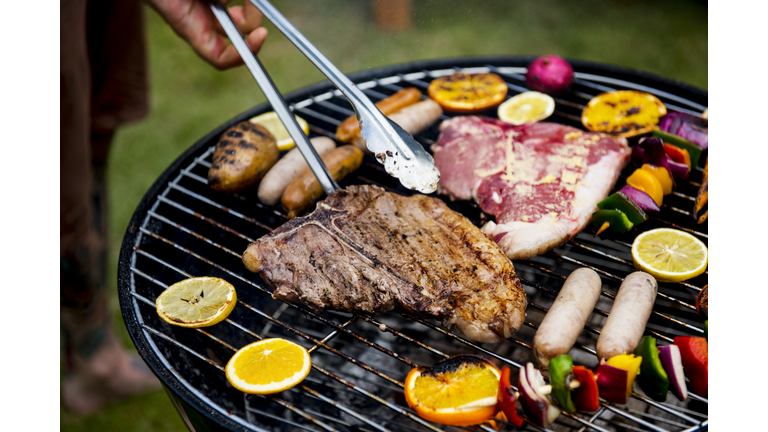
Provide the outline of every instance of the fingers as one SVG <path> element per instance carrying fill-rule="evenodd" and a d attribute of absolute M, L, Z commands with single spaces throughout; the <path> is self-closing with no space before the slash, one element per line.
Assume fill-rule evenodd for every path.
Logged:
<path fill-rule="evenodd" d="M 242 58 L 233 45 L 229 44 L 219 51 L 217 56 L 210 59 L 209 62 L 219 69 L 226 69 L 240 65 L 243 63 Z M 245 40 L 251 51 L 255 53 L 259 51 L 265 40 L 268 33 L 267 29 L 263 27 L 259 27 L 250 33 Z"/>

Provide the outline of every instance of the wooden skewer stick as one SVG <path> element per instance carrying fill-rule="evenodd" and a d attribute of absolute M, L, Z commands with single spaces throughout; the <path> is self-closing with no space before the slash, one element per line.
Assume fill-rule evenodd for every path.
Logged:
<path fill-rule="evenodd" d="M 551 394 L 552 390 L 552 386 L 550 385 L 545 385 L 538 388 L 538 392 L 542 394 L 547 395 Z M 569 384 L 569 390 L 573 390 L 580 387 L 580 382 L 576 380 L 571 380 Z"/>
<path fill-rule="evenodd" d="M 603 232 L 610 227 L 610 223 L 606 221 L 606 222 L 603 223 L 595 235 L 598 236 Z"/>

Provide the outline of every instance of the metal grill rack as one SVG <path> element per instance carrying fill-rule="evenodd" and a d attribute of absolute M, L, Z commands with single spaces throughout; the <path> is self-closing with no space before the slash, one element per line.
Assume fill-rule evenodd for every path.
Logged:
<path fill-rule="evenodd" d="M 622 279 L 633 270 L 630 246 L 637 231 L 600 240 L 590 228 L 562 247 L 532 259 L 514 263 L 529 300 L 525 325 L 511 338 L 499 344 L 478 344 L 449 332 L 433 321 L 405 318 L 394 312 L 373 318 L 336 312 L 315 312 L 302 305 L 290 305 L 271 299 L 271 290 L 258 276 L 247 271 L 240 259 L 248 244 L 288 220 L 282 210 L 260 204 L 253 189 L 234 195 L 219 194 L 208 188 L 206 178 L 214 146 L 222 132 L 231 125 L 271 109 L 264 104 L 238 116 L 198 142 L 168 168 L 143 199 L 132 218 L 123 243 L 119 266 L 119 296 L 128 331 L 143 358 L 160 378 L 177 404 L 193 410 L 181 413 L 185 420 L 191 413 L 223 429 L 269 431 L 308 430 L 376 431 L 469 430 L 495 431 L 488 423 L 472 428 L 447 427 L 422 420 L 404 403 L 403 380 L 412 366 L 433 364 L 444 357 L 461 353 L 480 354 L 514 370 L 534 359 L 530 350 L 535 331 L 570 271 L 585 265 L 600 273 L 604 293 L 572 352 L 574 363 L 596 368 L 595 343 Z M 625 406 L 605 404 L 595 413 L 562 414 L 549 430 L 638 431 L 690 431 L 708 429 L 708 400 L 694 395 L 682 403 L 671 394 L 665 403 L 654 402 L 637 390 Z M 699 114 L 707 105 L 707 93 L 676 82 L 630 70 L 573 61 L 576 80 L 570 93 L 556 98 L 556 113 L 547 120 L 580 127 L 580 110 L 595 94 L 616 89 L 636 89 L 657 95 L 670 110 Z M 230 387 L 222 367 L 241 346 L 268 337 L 283 337 L 307 347 L 312 355 L 313 368 L 306 380 L 293 389 L 271 396 L 248 396 Z M 497 73 L 509 83 L 509 97 L 525 90 L 525 66 L 531 58 L 485 58 L 440 60 L 385 68 L 350 77 L 374 102 L 405 87 L 415 86 L 425 93 L 431 79 L 456 71 Z M 154 309 L 155 298 L 171 284 L 189 277 L 206 275 L 224 278 L 236 286 L 239 303 L 226 321 L 206 329 L 187 329 L 170 326 L 159 319 Z M 662 283 L 646 332 L 668 345 L 678 335 L 702 336 L 703 322 L 694 309 L 695 296 L 707 282 L 707 273 L 683 283 Z M 310 123 L 311 136 L 333 136 L 337 125 L 352 113 L 349 103 L 327 82 L 285 96 L 292 109 Z M 644 230 L 667 226 L 685 230 L 707 243 L 707 224 L 696 225 L 690 213 L 701 178 L 701 166 L 666 199 L 661 212 L 638 228 Z M 340 184 L 375 184 L 402 194 L 412 194 L 384 172 L 374 158 L 367 156 L 361 169 Z M 475 203 L 445 201 L 479 226 L 486 220 Z M 437 125 L 415 137 L 428 149 L 438 135 Z M 527 422 L 525 430 L 543 430 Z M 630 171 L 630 166 L 619 181 L 619 188 Z M 514 429 L 512 425 L 496 422 L 506 430 Z"/>

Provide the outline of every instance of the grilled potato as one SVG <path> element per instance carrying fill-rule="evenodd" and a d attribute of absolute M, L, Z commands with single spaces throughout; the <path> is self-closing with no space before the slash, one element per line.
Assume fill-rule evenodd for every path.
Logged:
<path fill-rule="evenodd" d="M 208 172 L 208 185 L 216 191 L 230 193 L 241 191 L 257 183 L 278 160 L 279 152 L 275 138 L 263 126 L 244 121 L 231 127 L 224 132 L 216 146 L 212 160 L 212 164 Z"/>

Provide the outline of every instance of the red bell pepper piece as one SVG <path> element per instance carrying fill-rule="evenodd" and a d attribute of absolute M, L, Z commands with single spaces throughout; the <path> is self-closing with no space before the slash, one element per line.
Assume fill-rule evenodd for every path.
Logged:
<path fill-rule="evenodd" d="M 690 155 L 687 150 L 681 148 L 671 144 L 664 142 L 664 149 L 667 156 L 668 156 L 675 162 L 687 165 L 690 173 L 691 165 L 691 160 Z"/>
<path fill-rule="evenodd" d="M 578 411 L 589 412 L 597 411 L 600 407 L 599 395 L 596 377 L 592 371 L 582 366 L 574 366 L 572 372 L 574 380 L 579 381 L 580 386 L 572 391 L 571 395 L 575 406 Z"/>
<path fill-rule="evenodd" d="M 516 411 L 516 393 L 510 383 L 510 371 L 509 367 L 503 367 L 499 383 L 499 390 L 498 394 L 500 407 L 507 419 L 507 421 L 517 427 L 522 427 L 524 420 Z"/>
<path fill-rule="evenodd" d="M 708 344 L 707 339 L 700 337 L 687 337 L 679 336 L 674 339 L 674 344 L 679 347 L 685 375 L 691 382 L 692 391 L 696 394 L 706 398 L 708 395 Z"/>

